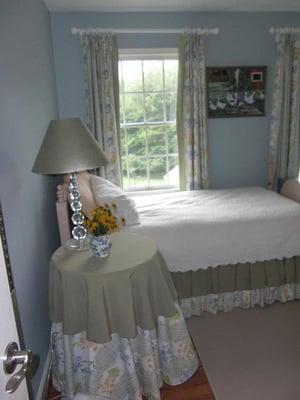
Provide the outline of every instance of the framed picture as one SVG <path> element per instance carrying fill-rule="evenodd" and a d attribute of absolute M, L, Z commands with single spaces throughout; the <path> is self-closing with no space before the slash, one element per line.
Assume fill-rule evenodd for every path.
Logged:
<path fill-rule="evenodd" d="M 207 102 L 208 118 L 224 117 L 265 116 L 265 87 L 267 66 L 237 66 L 235 67 L 206 67 L 207 81 Z"/>

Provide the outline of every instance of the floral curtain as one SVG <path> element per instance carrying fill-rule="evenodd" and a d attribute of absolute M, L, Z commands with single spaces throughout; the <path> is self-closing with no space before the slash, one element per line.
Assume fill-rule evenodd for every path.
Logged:
<path fill-rule="evenodd" d="M 84 67 L 86 114 L 85 118 L 87 124 L 104 151 L 110 163 L 99 170 L 99 174 L 117 185 L 121 186 L 122 182 L 121 176 L 120 148 L 119 107 L 118 52 L 115 35 L 109 34 L 82 33 L 80 37 L 84 63 Z"/>
<path fill-rule="evenodd" d="M 183 34 L 180 39 L 179 52 L 178 96 L 177 101 L 177 132 L 179 152 L 180 180 L 180 186 L 181 190 L 189 190 L 206 189 L 208 185 L 207 158 L 207 130 L 206 93 L 205 70 L 204 43 L 204 36 L 199 34 Z"/>
<path fill-rule="evenodd" d="M 269 179 L 268 184 L 270 189 L 278 189 L 278 185 L 286 178 L 298 179 L 299 171 L 300 143 L 300 34 L 280 34 L 276 35 L 277 49 L 277 57 L 275 71 L 275 78 L 273 92 L 271 129 L 270 138 L 269 163 Z"/>

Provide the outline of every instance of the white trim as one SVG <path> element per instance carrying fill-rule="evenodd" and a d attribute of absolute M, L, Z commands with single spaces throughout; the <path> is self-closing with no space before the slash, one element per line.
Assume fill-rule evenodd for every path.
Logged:
<path fill-rule="evenodd" d="M 280 33 L 286 34 L 291 33 L 300 33 L 300 27 L 272 27 L 269 29 L 269 33 L 271 34 Z"/>
<path fill-rule="evenodd" d="M 71 30 L 72 34 L 95 33 L 108 33 L 139 34 L 137 33 L 146 34 L 157 34 L 166 33 L 173 34 L 196 33 L 206 35 L 212 34 L 215 35 L 219 34 L 220 29 L 218 27 L 210 28 L 191 28 L 169 29 L 125 29 L 103 28 L 79 28 L 73 27 Z"/>
<path fill-rule="evenodd" d="M 52 348 L 50 344 L 47 356 L 45 362 L 41 379 L 36 398 L 36 400 L 45 400 L 45 397 L 47 393 L 49 385 L 51 368 L 52 364 Z"/>
<path fill-rule="evenodd" d="M 119 61 L 126 60 L 135 60 L 158 59 L 178 59 L 178 48 L 124 48 L 119 50 Z"/>

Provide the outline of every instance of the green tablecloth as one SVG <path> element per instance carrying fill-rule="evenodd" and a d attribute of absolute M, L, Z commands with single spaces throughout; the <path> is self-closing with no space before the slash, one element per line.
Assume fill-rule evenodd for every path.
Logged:
<path fill-rule="evenodd" d="M 178 297 L 165 262 L 153 241 L 145 237 L 127 232 L 113 234 L 111 254 L 106 259 L 100 259 L 93 256 L 90 250 L 80 252 L 61 247 L 53 254 L 50 263 L 49 290 L 49 314 L 51 322 L 62 322 L 64 334 L 74 334 L 79 332 L 86 331 L 88 340 L 100 343 L 110 342 L 112 333 L 116 333 L 125 338 L 131 338 L 137 336 L 137 326 L 147 330 L 155 329 L 158 316 L 170 317 L 177 312 L 174 302 Z"/>

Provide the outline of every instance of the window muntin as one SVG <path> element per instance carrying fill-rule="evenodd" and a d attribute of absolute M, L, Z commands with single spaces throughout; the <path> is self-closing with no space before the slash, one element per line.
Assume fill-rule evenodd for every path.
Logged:
<path fill-rule="evenodd" d="M 178 187 L 178 153 L 176 131 L 176 107 L 177 73 L 178 64 L 177 59 L 136 59 L 119 61 L 120 95 L 121 148 L 123 182 L 124 188 L 128 190 Z"/>

